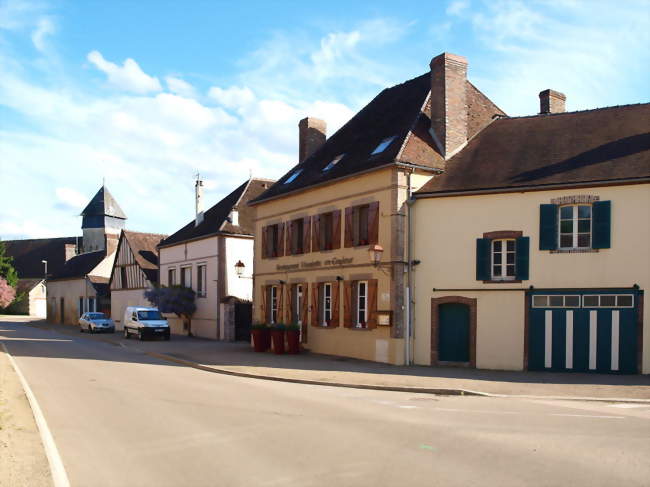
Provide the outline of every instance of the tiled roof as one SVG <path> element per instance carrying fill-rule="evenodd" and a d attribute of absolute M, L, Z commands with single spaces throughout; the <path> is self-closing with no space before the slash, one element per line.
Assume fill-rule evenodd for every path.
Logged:
<path fill-rule="evenodd" d="M 161 242 L 159 246 L 163 247 L 219 233 L 247 235 L 254 235 L 254 210 L 247 206 L 248 201 L 258 196 L 275 182 L 264 179 L 250 179 L 244 183 L 204 213 L 203 221 L 196 227 L 194 219 L 179 230 Z M 239 220 L 239 226 L 232 225 L 229 220 L 229 216 L 234 207 L 238 210 Z"/>
<path fill-rule="evenodd" d="M 78 255 L 68 260 L 58 273 L 52 273 L 51 280 L 75 278 L 82 278 L 88 275 L 106 256 L 105 250 L 99 250 L 101 251 L 90 252 Z"/>
<path fill-rule="evenodd" d="M 444 160 L 430 134 L 430 96 L 431 76 L 429 72 L 418 77 L 384 90 L 334 134 L 318 149 L 304 161 L 291 169 L 274 185 L 253 201 L 252 204 L 341 178 L 350 176 L 397 162 L 438 169 L 444 167 Z M 469 82 L 467 82 L 468 128 L 470 136 L 488 124 L 494 114 L 504 113 Z M 382 142 L 392 137 L 392 142 L 381 152 L 373 153 Z M 323 170 L 341 154 L 345 154 L 331 169 Z M 301 171 L 295 178 L 291 179 L 297 171 Z"/>
<path fill-rule="evenodd" d="M 495 121 L 472 139 L 464 149 L 448 161 L 445 174 L 433 178 L 415 194 L 440 193 L 450 193 L 462 191 L 494 190 L 534 186 L 565 185 L 605 181 L 609 182 L 650 177 L 650 103 L 597 109 L 584 111 L 501 119 Z"/>
<path fill-rule="evenodd" d="M 3 241 L 6 247 L 7 255 L 13 257 L 13 264 L 18 274 L 18 278 L 43 278 L 45 270 L 42 260 L 47 260 L 48 264 L 48 274 L 54 274 L 59 272 L 65 264 L 65 244 L 78 244 L 82 246 L 82 237 L 63 237 L 57 238 L 14 240 Z"/>
<path fill-rule="evenodd" d="M 37 285 L 44 281 L 42 278 L 35 278 L 31 279 L 27 278 L 28 279 L 19 279 L 16 288 L 16 294 L 28 293 L 32 291 Z"/>
<path fill-rule="evenodd" d="M 122 219 L 126 219 L 127 217 L 111 194 L 105 186 L 102 186 L 86 207 L 81 214 L 83 216 L 109 216 Z"/>
<path fill-rule="evenodd" d="M 128 243 L 131 250 L 138 265 L 143 271 L 150 282 L 155 283 L 158 281 L 158 264 L 159 266 L 157 246 L 160 242 L 167 237 L 166 235 L 129 231 L 123 230 L 122 234 Z"/>

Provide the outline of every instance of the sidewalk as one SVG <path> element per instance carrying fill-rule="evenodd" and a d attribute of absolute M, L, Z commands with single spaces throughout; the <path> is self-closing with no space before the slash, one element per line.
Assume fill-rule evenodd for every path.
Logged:
<path fill-rule="evenodd" d="M 31 321 L 27 324 L 132 348 L 163 359 L 218 372 L 269 379 L 332 385 L 434 393 L 534 396 L 569 398 L 583 398 L 650 401 L 650 375 L 617 375 L 574 373 L 528 372 L 515 372 L 417 366 L 396 366 L 359 360 L 308 353 L 297 355 L 277 355 L 270 353 L 254 353 L 247 343 L 228 343 L 173 335 L 171 341 L 138 341 L 134 339 L 126 340 L 119 333 L 100 335 L 81 335 L 76 327 Z"/>

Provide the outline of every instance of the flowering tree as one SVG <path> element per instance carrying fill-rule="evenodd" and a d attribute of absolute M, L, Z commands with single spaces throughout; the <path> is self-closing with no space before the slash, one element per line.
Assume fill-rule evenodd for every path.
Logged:
<path fill-rule="evenodd" d="M 16 294 L 15 289 L 11 286 L 9 284 L 4 278 L 0 277 L 0 308 L 4 308 L 10 305 L 15 298 Z"/>
<path fill-rule="evenodd" d="M 196 309 L 195 299 L 196 293 L 190 288 L 175 285 L 170 287 L 162 286 L 153 288 L 144 292 L 144 297 L 156 306 L 160 312 L 176 314 L 187 326 L 188 332 L 188 336 L 192 336 L 191 327 L 191 318 Z"/>

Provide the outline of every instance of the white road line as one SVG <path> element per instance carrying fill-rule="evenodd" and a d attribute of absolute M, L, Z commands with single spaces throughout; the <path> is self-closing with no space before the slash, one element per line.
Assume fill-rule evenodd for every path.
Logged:
<path fill-rule="evenodd" d="M 595 415 L 573 414 L 552 413 L 548 415 L 562 417 L 580 417 L 587 418 L 610 419 L 625 419 L 625 417 L 623 416 L 617 416 Z"/>
<path fill-rule="evenodd" d="M 9 353 L 4 343 L 1 343 L 3 351 L 5 352 L 11 364 L 19 378 L 27 398 L 30 404 L 35 420 L 40 433 L 46 455 L 49 463 L 53 481 L 55 487 L 70 487 L 70 483 L 61 458 L 44 416 L 35 396 L 13 357 Z"/>
<path fill-rule="evenodd" d="M 625 416 L 592 415 L 584 414 L 553 413 L 539 413 L 539 414 L 514 411 L 503 411 L 481 410 L 477 410 L 454 408 L 431 408 L 438 411 L 468 413 L 491 414 L 497 414 L 502 415 L 506 414 L 515 415 L 534 415 L 543 416 L 566 417 L 576 417 L 600 419 L 625 419 Z"/>
<path fill-rule="evenodd" d="M 416 409 L 417 407 L 418 406 L 405 405 L 402 405 L 398 406 L 399 408 L 406 409 Z"/>
<path fill-rule="evenodd" d="M 607 407 L 619 408 L 623 409 L 640 408 L 650 408 L 650 404 L 634 404 L 625 403 L 621 404 L 616 404 L 608 405 Z"/>

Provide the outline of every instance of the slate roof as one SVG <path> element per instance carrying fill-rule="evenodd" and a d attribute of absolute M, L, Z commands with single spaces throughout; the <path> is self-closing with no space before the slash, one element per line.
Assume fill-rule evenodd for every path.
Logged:
<path fill-rule="evenodd" d="M 102 186 L 88 204 L 81 214 L 81 216 L 109 216 L 122 219 L 127 219 L 127 217 L 122 210 L 114 198 L 105 186 Z"/>
<path fill-rule="evenodd" d="M 82 237 L 64 237 L 60 238 L 12 240 L 3 241 L 6 247 L 6 253 L 13 258 L 13 265 L 17 272 L 19 278 L 43 278 L 44 274 L 44 265 L 41 260 L 47 260 L 48 264 L 48 274 L 54 274 L 59 272 L 65 264 L 65 245 L 78 243 L 81 247 L 83 241 Z"/>
<path fill-rule="evenodd" d="M 187 241 L 218 234 L 226 234 L 253 235 L 254 231 L 254 210 L 246 205 L 250 200 L 258 196 L 275 182 L 271 180 L 254 178 L 247 181 L 205 212 L 203 221 L 196 227 L 194 219 L 179 230 L 161 242 L 158 247 L 164 247 L 178 244 Z M 230 212 L 234 207 L 238 210 L 239 226 L 232 225 L 229 219 Z"/>
<path fill-rule="evenodd" d="M 397 162 L 435 169 L 444 167 L 444 159 L 429 133 L 430 121 L 430 72 L 398 85 L 385 89 L 353 117 L 308 158 L 288 171 L 275 185 L 251 202 L 252 204 L 323 183 L 350 176 Z M 468 128 L 470 136 L 490 122 L 494 114 L 504 113 L 467 80 Z M 375 149 L 384 139 L 395 137 L 391 144 L 383 151 L 373 155 Z M 335 166 L 326 172 L 322 170 L 340 154 L 346 154 Z M 302 171 L 292 182 L 285 183 L 297 169 Z"/>
<path fill-rule="evenodd" d="M 43 278 L 27 278 L 25 279 L 19 279 L 16 288 L 16 294 L 28 293 L 32 291 L 37 285 L 43 282 Z"/>
<path fill-rule="evenodd" d="M 569 185 L 598 182 L 612 182 L 650 177 L 650 103 L 611 107 L 584 111 L 501 119 L 495 121 L 473 138 L 463 150 L 449 160 L 444 174 L 433 178 L 418 191 L 416 195 L 453 193 L 461 191 L 506 190 L 523 187 L 541 187 L 549 185 Z"/>
<path fill-rule="evenodd" d="M 130 231 L 122 230 L 122 238 L 126 240 L 133 254 L 137 264 L 143 271 L 150 282 L 157 283 L 158 279 L 158 269 L 159 265 L 157 245 L 168 236 L 165 235 Z"/>
<path fill-rule="evenodd" d="M 50 280 L 77 278 L 82 278 L 88 275 L 106 256 L 105 250 L 99 250 L 101 251 L 90 252 L 81 254 L 69 259 L 57 273 L 52 273 Z"/>

